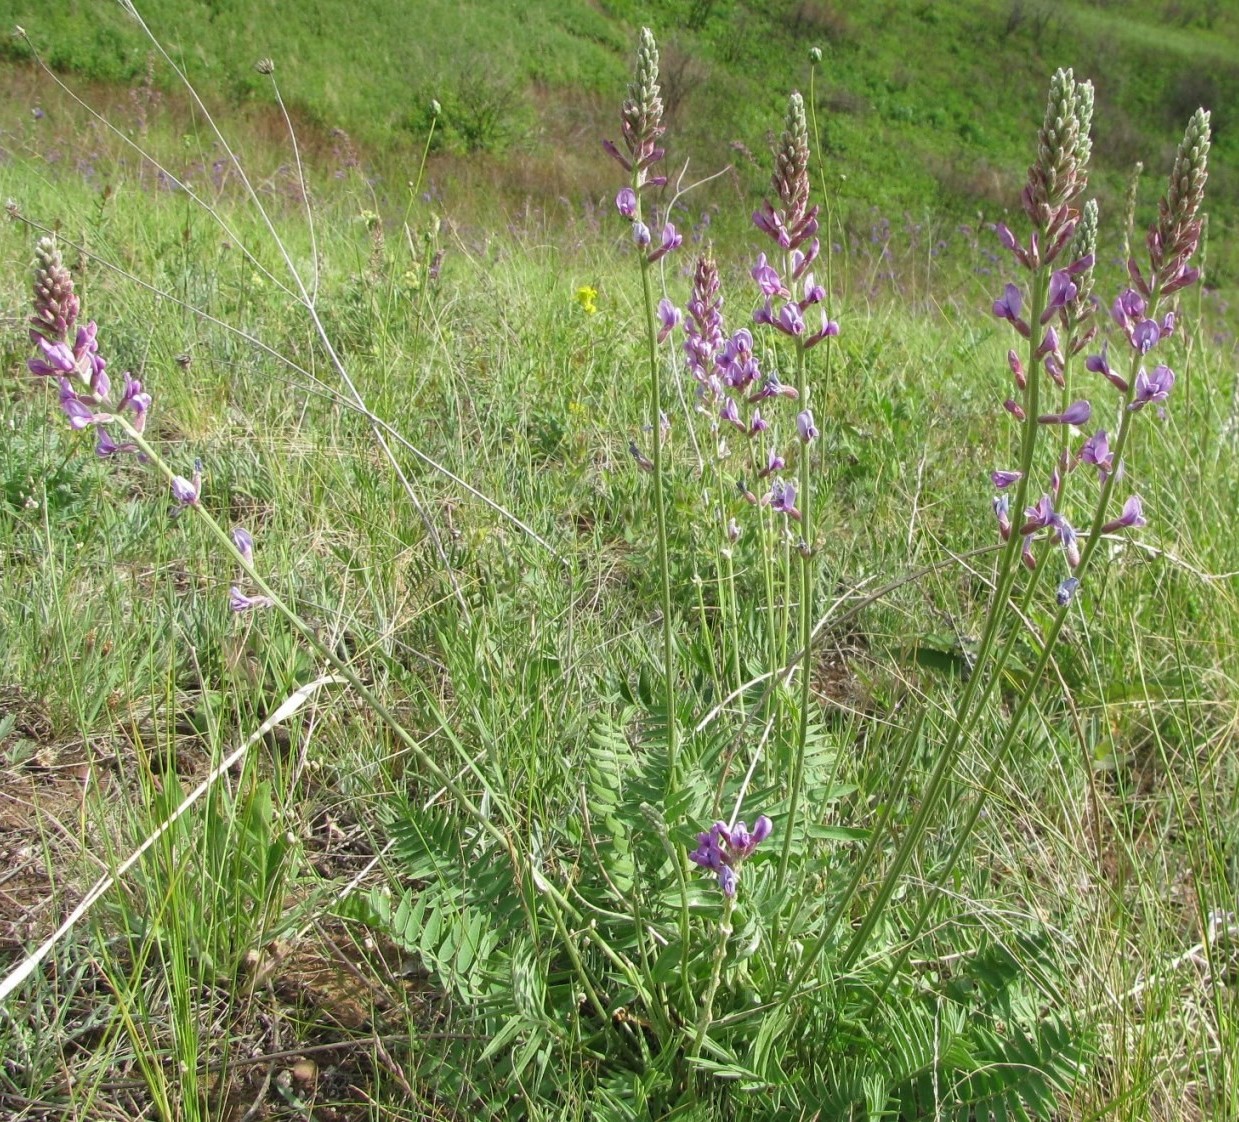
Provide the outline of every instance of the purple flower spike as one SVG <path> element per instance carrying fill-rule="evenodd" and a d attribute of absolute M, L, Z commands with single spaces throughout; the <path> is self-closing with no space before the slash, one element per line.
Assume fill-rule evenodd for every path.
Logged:
<path fill-rule="evenodd" d="M 668 253 L 679 247 L 683 240 L 682 235 L 678 234 L 673 224 L 667 222 L 663 227 L 661 245 L 649 255 L 649 263 L 655 263 Z"/>
<path fill-rule="evenodd" d="M 671 333 L 682 321 L 682 313 L 668 298 L 662 298 L 658 306 L 658 315 L 661 327 L 658 336 L 658 342 L 663 343 Z"/>
<path fill-rule="evenodd" d="M 1166 400 L 1175 382 L 1175 374 L 1168 366 L 1158 365 L 1150 376 L 1143 368 L 1137 374 L 1134 398 L 1128 409 L 1134 413 L 1150 402 L 1161 402 Z"/>
<path fill-rule="evenodd" d="M 796 418 L 797 429 L 801 440 L 806 444 L 819 437 L 819 431 L 815 425 L 812 413 L 809 409 L 799 412 Z"/>
<path fill-rule="evenodd" d="M 997 489 L 1001 490 L 1009 487 L 1016 483 L 1023 478 L 1023 473 L 1019 471 L 994 470 L 991 474 L 991 480 L 993 484 Z"/>
<path fill-rule="evenodd" d="M 230 590 L 229 607 L 235 613 L 240 614 L 252 610 L 265 608 L 273 606 L 273 601 L 268 597 L 264 595 L 248 596 L 244 594 L 238 586 L 232 586 Z"/>
<path fill-rule="evenodd" d="M 630 220 L 635 218 L 637 210 L 637 197 L 635 191 L 630 187 L 624 187 L 618 193 L 615 200 L 616 208 L 622 216 Z"/>
<path fill-rule="evenodd" d="M 757 819 L 751 833 L 743 822 L 737 823 L 734 829 L 729 829 L 724 822 L 715 822 L 710 830 L 697 834 L 697 846 L 689 855 L 690 860 L 701 867 L 715 873 L 720 887 L 727 897 L 734 898 L 738 886 L 740 866 L 772 832 L 772 822 L 764 814 Z"/>
<path fill-rule="evenodd" d="M 1045 414 L 1038 417 L 1038 423 L 1047 424 L 1082 425 L 1088 422 L 1091 416 L 1091 404 L 1086 400 L 1081 400 L 1073 403 L 1063 412 L 1056 414 Z"/>
<path fill-rule="evenodd" d="M 1147 520 L 1143 517 L 1142 502 L 1139 495 L 1133 495 L 1127 499 L 1124 505 L 1121 516 L 1104 524 L 1102 528 L 1102 533 L 1111 533 L 1124 528 L 1138 528 L 1147 525 Z"/>

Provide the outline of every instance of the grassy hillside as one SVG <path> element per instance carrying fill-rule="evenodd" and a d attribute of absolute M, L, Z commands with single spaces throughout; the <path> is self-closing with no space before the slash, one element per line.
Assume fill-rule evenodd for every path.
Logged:
<path fill-rule="evenodd" d="M 696 211 L 765 188 L 761 167 L 784 91 L 808 82 L 807 49 L 820 46 L 825 58 L 814 90 L 826 185 L 853 230 L 866 231 L 877 217 L 902 225 L 902 216 L 997 214 L 1014 205 L 1028 158 L 1019 143 L 1039 122 L 1046 78 L 1059 65 L 1093 79 L 1097 91 L 1095 188 L 1102 193 L 1104 220 L 1117 230 L 1126 177 L 1137 159 L 1147 163 L 1140 215 L 1154 204 L 1169 156 L 1191 111 L 1202 103 L 1214 111 L 1215 140 L 1210 191 L 1215 233 L 1229 231 L 1239 210 L 1239 156 L 1228 118 L 1239 98 L 1239 15 L 1223 4 L 1145 4 L 980 0 L 738 3 L 731 0 L 680 0 L 670 3 L 535 3 L 518 13 L 496 0 L 402 4 L 329 0 L 299 6 L 295 20 L 280 3 L 192 3 L 152 0 L 140 13 L 212 102 L 269 117 L 270 90 L 251 65 L 262 55 L 276 60 L 281 88 L 312 150 L 328 151 L 330 129 L 347 130 L 370 168 L 393 190 L 403 183 L 430 129 L 432 100 L 443 108 L 429 177 L 450 207 L 466 216 L 495 195 L 510 207 L 600 198 L 611 179 L 596 142 L 614 128 L 613 93 L 629 76 L 628 48 L 637 27 L 648 23 L 661 37 L 671 159 L 691 158 L 690 181 L 732 163 L 736 173 L 688 201 Z M 21 23 L 52 67 L 120 89 L 136 86 L 147 71 L 151 46 L 118 4 L 76 2 L 41 12 L 4 0 L 0 20 Z M 4 56 L 18 62 L 28 53 L 19 41 L 5 39 Z M 1225 247 L 1213 261 L 1229 279 L 1230 255 Z M 160 71 L 156 81 L 180 98 L 170 78 Z M 27 113 L 30 105 L 10 105 L 10 114 Z"/>

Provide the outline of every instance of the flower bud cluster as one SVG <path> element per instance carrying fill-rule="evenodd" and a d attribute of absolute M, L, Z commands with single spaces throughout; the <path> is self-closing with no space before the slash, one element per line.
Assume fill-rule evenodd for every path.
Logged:
<path fill-rule="evenodd" d="M 1188 265 L 1198 246 L 1202 225 L 1199 213 L 1208 176 L 1207 160 L 1211 142 L 1210 113 L 1199 108 L 1190 120 L 1176 154 L 1167 193 L 1160 201 L 1158 219 L 1149 229 L 1146 239 L 1149 256 L 1150 273 L 1147 281 L 1133 258 L 1128 261 L 1128 269 L 1135 287 L 1146 297 L 1155 292 L 1170 294 L 1194 283 L 1199 278 L 1199 270 Z"/>
<path fill-rule="evenodd" d="M 794 91 L 790 97 L 780 144 L 776 150 L 772 187 L 781 205 L 776 208 L 770 200 L 764 201 L 761 209 L 753 214 L 754 225 L 774 239 L 783 250 L 795 250 L 814 237 L 819 228 L 817 205 L 809 206 L 809 152 L 807 120 L 802 96 Z"/>
<path fill-rule="evenodd" d="M 659 82 L 659 56 L 655 40 L 649 28 L 643 28 L 640 35 L 634 79 L 621 109 L 621 132 L 626 154 L 611 140 L 603 140 L 604 149 L 632 175 L 636 188 L 666 185 L 666 176 L 649 176 L 649 169 L 664 157 L 664 150 L 656 144 L 666 129 L 661 123 L 664 109 Z"/>

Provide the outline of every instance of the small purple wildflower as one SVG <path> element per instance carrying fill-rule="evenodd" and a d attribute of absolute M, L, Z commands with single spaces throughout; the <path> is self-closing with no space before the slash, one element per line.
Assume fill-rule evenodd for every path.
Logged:
<path fill-rule="evenodd" d="M 1020 534 L 1027 538 L 1037 531 L 1053 524 L 1055 516 L 1051 495 L 1044 494 L 1034 506 L 1025 509 L 1026 522 L 1020 529 Z"/>
<path fill-rule="evenodd" d="M 765 253 L 761 253 L 751 273 L 763 295 L 767 297 L 786 297 L 790 294 L 783 284 L 776 270 L 769 264 Z"/>
<path fill-rule="evenodd" d="M 1032 544 L 1033 540 L 1031 535 L 1024 535 L 1023 538 L 1021 552 L 1021 561 L 1029 571 L 1035 571 L 1037 564 L 1036 558 L 1032 548 Z"/>
<path fill-rule="evenodd" d="M 725 396 L 719 415 L 721 420 L 735 427 L 738 431 L 747 434 L 749 428 L 740 417 L 737 403 L 731 396 Z"/>
<path fill-rule="evenodd" d="M 801 512 L 795 507 L 796 489 L 793 482 L 776 479 L 766 500 L 773 511 L 784 514 L 798 522 L 801 518 Z"/>
<path fill-rule="evenodd" d="M 757 476 L 758 479 L 763 479 L 784 469 L 786 465 L 784 458 L 772 447 L 769 451 L 766 467 L 759 472 Z"/>
<path fill-rule="evenodd" d="M 1076 297 L 1077 287 L 1067 270 L 1057 270 L 1051 276 L 1048 292 L 1047 305 L 1041 317 L 1041 324 L 1047 324 L 1055 313 Z"/>
<path fill-rule="evenodd" d="M 796 388 L 782 383 L 777 374 L 772 371 L 766 374 L 759 389 L 747 399 L 750 404 L 772 397 L 784 397 L 795 401 L 800 396 Z"/>
<path fill-rule="evenodd" d="M 248 596 L 237 586 L 232 586 L 230 590 L 229 605 L 233 612 L 239 614 L 252 610 L 270 607 L 275 603 L 269 597 L 262 595 Z"/>
<path fill-rule="evenodd" d="M 821 315 L 821 328 L 815 333 L 805 338 L 803 344 L 806 351 L 812 348 L 826 338 L 839 336 L 839 324 L 835 321 L 828 318 L 827 312 L 823 309 Z"/>
<path fill-rule="evenodd" d="M 1126 394 L 1129 386 L 1127 381 L 1111 369 L 1107 359 L 1108 344 L 1103 344 L 1102 352 L 1096 355 L 1092 355 L 1086 358 L 1085 363 L 1086 369 L 1092 372 L 1101 374 L 1122 393 Z"/>
<path fill-rule="evenodd" d="M 732 828 L 717 820 L 709 830 L 698 834 L 697 848 L 690 852 L 689 859 L 696 864 L 716 874 L 720 887 L 726 896 L 734 898 L 738 885 L 739 867 L 772 832 L 772 822 L 767 816 L 761 815 L 750 832 L 743 821 Z"/>
<path fill-rule="evenodd" d="M 639 248 L 644 248 L 649 246 L 651 242 L 651 234 L 649 228 L 643 222 L 637 221 L 632 222 L 632 237 L 635 245 Z"/>
<path fill-rule="evenodd" d="M 996 489 L 1002 490 L 1009 487 L 1016 483 L 1023 478 L 1023 473 L 1019 471 L 996 470 L 991 473 L 991 480 Z"/>
<path fill-rule="evenodd" d="M 637 197 L 635 192 L 631 187 L 625 186 L 617 194 L 615 202 L 618 211 L 625 219 L 634 220 L 637 214 Z"/>
<path fill-rule="evenodd" d="M 1134 398 L 1128 408 L 1133 412 L 1152 402 L 1161 402 L 1166 400 L 1175 382 L 1175 374 L 1168 366 L 1158 365 L 1150 376 L 1142 367 L 1136 377 Z"/>
<path fill-rule="evenodd" d="M 1009 540 L 1012 527 L 1009 515 L 1009 496 L 1004 494 L 993 499 L 993 509 L 998 523 L 1000 535 L 1003 541 Z"/>
<path fill-rule="evenodd" d="M 659 344 L 665 341 L 671 333 L 682 321 L 682 314 L 669 298 L 662 298 L 658 305 L 658 315 L 660 326 L 658 337 Z"/>
<path fill-rule="evenodd" d="M 234 544 L 238 552 L 243 558 L 247 565 L 253 566 L 253 537 L 245 528 L 237 527 L 232 530 L 231 535 Z"/>
<path fill-rule="evenodd" d="M 1086 440 L 1079 453 L 1078 459 L 1082 462 L 1090 464 L 1098 468 L 1100 477 L 1103 484 L 1113 468 L 1113 456 L 1109 448 L 1108 433 L 1104 430 L 1099 430 Z"/>
<path fill-rule="evenodd" d="M 676 230 L 674 225 L 669 222 L 663 226 L 660 246 L 649 254 L 648 260 L 651 264 L 655 263 L 668 253 L 678 248 L 683 243 L 683 237 Z"/>
<path fill-rule="evenodd" d="M 814 422 L 812 411 L 806 409 L 797 414 L 796 421 L 798 433 L 802 442 L 807 444 L 819 437 L 819 431 Z"/>
<path fill-rule="evenodd" d="M 174 475 L 171 482 L 171 488 L 174 500 L 181 506 L 197 505 L 201 495 L 202 468 L 201 461 L 196 461 L 193 480 L 188 480 L 181 476 Z"/>
<path fill-rule="evenodd" d="M 999 318 L 1006 320 L 1011 323 L 1018 333 L 1026 338 L 1030 336 L 1030 327 L 1019 317 L 1022 309 L 1022 295 L 1018 287 L 1012 283 L 1006 283 L 1003 294 L 993 302 L 993 314 Z"/>
<path fill-rule="evenodd" d="M 1087 423 L 1091 416 L 1091 403 L 1086 400 L 1080 400 L 1073 403 L 1060 413 L 1054 414 L 1044 414 L 1038 417 L 1038 423 L 1043 424 L 1082 425 Z"/>
<path fill-rule="evenodd" d="M 1056 594 L 1056 600 L 1059 606 L 1065 606 L 1070 603 L 1079 587 L 1080 581 L 1074 577 L 1068 577 L 1059 584 Z"/>
<path fill-rule="evenodd" d="M 1128 333 L 1129 339 L 1134 349 L 1142 356 L 1148 353 L 1162 337 L 1160 326 L 1153 319 L 1143 319 L 1134 325 Z"/>
<path fill-rule="evenodd" d="M 1142 501 L 1139 495 L 1132 495 L 1126 501 L 1120 516 L 1108 522 L 1102 526 L 1102 533 L 1112 533 L 1120 529 L 1129 528 L 1138 528 L 1147 525 L 1147 521 L 1143 515 Z"/>
<path fill-rule="evenodd" d="M 1023 422 L 1026 418 L 1026 414 L 1022 406 L 1013 399 L 1008 398 L 1003 404 L 1004 409 L 1019 421 Z"/>
<path fill-rule="evenodd" d="M 1055 514 L 1053 521 L 1055 535 L 1065 552 L 1069 567 L 1074 569 L 1080 565 L 1080 555 L 1078 543 L 1078 533 L 1063 515 Z"/>
<path fill-rule="evenodd" d="M 793 337 L 802 336 L 805 331 L 805 323 L 800 309 L 796 303 L 788 302 L 783 305 L 773 323 L 776 328 L 785 334 Z"/>

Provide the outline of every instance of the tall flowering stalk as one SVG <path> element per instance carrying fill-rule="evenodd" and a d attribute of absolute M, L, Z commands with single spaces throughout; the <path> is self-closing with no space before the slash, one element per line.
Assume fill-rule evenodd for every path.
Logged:
<path fill-rule="evenodd" d="M 1111 506 L 1123 454 L 1136 418 L 1148 404 L 1167 401 L 1176 377 L 1164 363 L 1149 370 L 1148 354 L 1177 326 L 1173 311 L 1158 317 L 1162 299 L 1198 279 L 1191 261 L 1197 247 L 1210 140 L 1209 113 L 1200 109 L 1193 115 L 1177 154 L 1169 188 L 1146 240 L 1150 260 L 1146 270 L 1133 257 L 1127 262 L 1132 285 L 1117 296 L 1110 313 L 1126 342 L 1129 355 L 1122 371 L 1111 366 L 1106 348 L 1086 360 L 1087 371 L 1100 374 L 1117 393 L 1118 432 L 1112 443 L 1104 430 L 1095 431 L 1067 463 L 1055 456 L 1048 486 L 1035 503 L 1025 506 L 1038 435 L 1047 426 L 1086 424 L 1093 409 L 1084 399 L 1054 413 L 1038 413 L 1038 387 L 1043 376 L 1054 380 L 1054 367 L 1047 361 L 1058 349 L 1037 329 L 1079 296 L 1070 290 L 1091 264 L 1088 256 L 1069 263 L 1063 273 L 1048 271 L 1055 254 L 1038 246 L 1066 246 L 1076 226 L 1069 202 L 1082 191 L 1082 161 L 1063 156 L 1062 147 L 1085 153 L 1077 129 L 1062 126 L 1062 113 L 1071 111 L 1076 94 L 1069 71 L 1056 74 L 1040 150 L 1025 193 L 1025 209 L 1035 227 L 1029 242 L 1021 246 L 1002 228 L 999 235 L 1018 261 L 1031 271 L 1032 307 L 1027 321 L 1020 318 L 1019 290 L 1010 284 L 993 309 L 1028 341 L 1029 363 L 1018 376 L 1024 441 L 1020 472 L 995 472 L 995 483 L 1017 488 L 1014 505 L 1002 494 L 995 502 L 1000 534 L 1006 541 L 996 595 L 987 619 L 979 663 L 990 653 L 1020 561 L 1031 570 L 1030 596 L 1041 573 L 1053 563 L 1047 548 L 1062 553 L 1052 617 L 1041 638 L 1040 654 L 993 758 L 940 877 L 953 869 L 986 803 L 985 796 L 1008 758 L 1076 596 L 1087 587 L 1087 573 L 1103 536 L 1146 525 L 1140 495 L 1129 495 L 1116 515 Z M 930 781 L 922 807 L 881 888 L 879 898 L 845 952 L 840 969 L 854 963 L 890 895 L 893 874 L 901 872 L 924 831 L 929 807 L 938 799 L 947 767 L 992 692 L 1016 640 L 1014 627 L 982 687 L 979 664 L 963 696 L 946 750 Z M 1097 470 L 1099 487 L 1086 532 L 1078 531 L 1063 511 L 1061 477 L 1082 463 Z M 874 1001 L 900 970 L 933 905 L 931 891 Z M 1059 180 L 1049 173 L 1058 166 L 1069 169 Z M 1011 517 L 1022 509 L 1022 523 Z"/>
<path fill-rule="evenodd" d="M 657 44 L 649 28 L 641 29 L 634 77 L 621 110 L 622 149 L 609 139 L 603 142 L 605 150 L 628 172 L 629 182 L 616 196 L 617 211 L 630 222 L 632 238 L 640 268 L 646 324 L 649 381 L 650 453 L 648 457 L 634 441 L 631 450 L 638 466 L 653 475 L 662 607 L 664 681 L 670 776 L 676 775 L 678 736 L 675 702 L 676 653 L 672 611 L 671 582 L 668 556 L 663 437 L 664 431 L 663 391 L 658 349 L 676 323 L 676 310 L 667 302 L 657 309 L 651 273 L 655 264 L 683 242 L 672 223 L 664 223 L 657 246 L 645 218 L 643 194 L 648 188 L 666 184 L 666 176 L 649 174 L 665 152 L 658 142 L 664 133 Z"/>
<path fill-rule="evenodd" d="M 783 388 L 772 372 L 762 386 L 770 388 L 769 396 L 789 396 L 801 406 L 793 424 L 799 445 L 796 483 L 775 474 L 765 500 L 773 510 L 786 515 L 789 524 L 798 522 L 799 590 L 798 646 L 804 653 L 800 673 L 800 709 L 792 771 L 789 781 L 789 811 L 779 864 L 780 881 L 786 874 L 800 795 L 811 698 L 810 650 L 812 633 L 816 559 L 814 555 L 815 509 L 812 483 L 811 446 L 820 437 L 811 408 L 807 358 L 810 350 L 839 331 L 825 309 L 826 291 L 816 281 L 811 268 L 820 251 L 818 206 L 810 203 L 810 151 L 805 106 L 802 96 L 794 91 L 789 98 L 782 134 L 776 151 L 771 196 L 753 216 L 754 225 L 775 243 L 778 269 L 762 253 L 751 273 L 764 300 L 753 320 L 787 339 L 793 355 L 794 380 L 790 392 L 778 393 Z M 816 307 L 821 321 L 812 327 L 805 317 Z"/>

